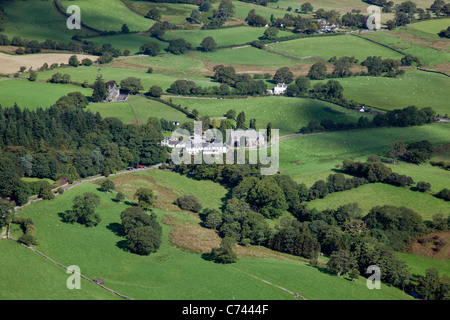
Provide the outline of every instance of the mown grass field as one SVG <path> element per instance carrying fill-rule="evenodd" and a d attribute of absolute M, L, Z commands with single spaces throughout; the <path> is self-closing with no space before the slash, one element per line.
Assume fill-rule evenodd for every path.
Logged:
<path fill-rule="evenodd" d="M 80 92 L 89 97 L 92 93 L 92 89 L 83 88 L 78 86 L 62 84 L 55 84 L 39 82 L 31 82 L 27 80 L 9 79 L 4 80 L 0 81 L 0 104 L 4 107 L 12 107 L 15 103 L 22 108 L 26 107 L 30 109 L 35 109 L 39 107 L 45 108 L 49 107 L 57 101 L 61 97 L 71 92 Z"/>
<path fill-rule="evenodd" d="M 409 208 L 421 215 L 424 220 L 431 220 L 432 216 L 440 213 L 446 216 L 450 215 L 450 210 L 448 204 L 445 200 L 439 199 L 431 195 L 413 191 L 406 187 L 398 187 L 386 184 L 377 183 L 365 185 L 346 191 L 333 193 L 328 195 L 324 198 L 314 200 L 308 203 L 308 207 L 317 209 L 320 211 L 335 208 L 350 203 L 357 203 L 362 210 L 364 215 L 368 213 L 373 207 L 386 205 L 397 206 L 404 206 Z"/>
<path fill-rule="evenodd" d="M 407 70 L 405 74 L 397 78 L 377 77 L 354 77 L 338 79 L 344 89 L 344 95 L 348 100 L 352 100 L 372 106 L 381 108 L 387 110 L 399 109 L 414 105 L 419 108 L 428 107 L 433 108 L 438 114 L 443 115 L 450 113 L 450 106 L 445 102 L 450 101 L 450 93 L 448 89 L 450 85 L 450 78 L 439 74 L 430 73 L 417 70 Z"/>
<path fill-rule="evenodd" d="M 103 277 L 106 286 L 135 299 L 251 299 L 282 300 L 295 299 L 292 295 L 278 287 L 282 287 L 311 299 L 402 299 L 402 291 L 385 285 L 382 290 L 367 290 L 364 279 L 360 279 L 353 283 L 341 277 L 332 276 L 295 259 L 258 258 L 241 256 L 236 264 L 228 265 L 219 265 L 202 258 L 201 254 L 189 252 L 173 246 L 169 243 L 171 227 L 163 224 L 163 244 L 157 253 L 146 256 L 138 256 L 123 250 L 123 237 L 118 234 L 118 225 L 120 221 L 120 212 L 127 207 L 127 202 L 120 204 L 113 201 L 115 193 L 108 194 L 97 191 L 98 185 L 83 184 L 57 197 L 53 200 L 37 202 L 25 208 L 20 214 L 32 218 L 37 227 L 36 236 L 40 242 L 38 249 L 62 264 L 77 264 L 83 274 L 92 278 Z M 198 181 L 166 171 L 138 172 L 135 180 L 132 175 L 117 177 L 118 189 L 123 190 L 129 195 L 139 186 L 150 185 L 157 186 L 155 190 L 159 196 L 164 197 L 160 205 L 170 205 L 169 200 L 186 192 L 191 192 L 197 195 L 202 203 L 214 207 L 222 203 L 222 199 L 226 193 L 221 187 L 214 186 L 215 193 L 208 192 L 213 188 L 205 181 Z M 86 191 L 95 192 L 101 197 L 101 204 L 98 210 L 102 217 L 102 221 L 96 228 L 86 228 L 76 225 L 62 223 L 59 214 L 70 208 L 73 197 Z M 174 215 L 182 221 L 194 219 L 189 214 L 179 211 L 166 211 L 154 209 L 160 221 L 168 215 Z M 35 290 L 39 290 L 40 283 L 33 283 Z"/>
<path fill-rule="evenodd" d="M 336 122 L 357 122 L 362 113 L 351 110 L 329 103 L 317 100 L 301 98 L 278 97 L 275 96 L 271 97 L 262 97 L 243 99 L 194 99 L 172 98 L 172 101 L 183 106 L 187 106 L 189 110 L 197 109 L 201 115 L 207 115 L 211 117 L 223 117 L 228 110 L 234 109 L 238 115 L 242 110 L 246 115 L 247 126 L 250 119 L 255 118 L 258 129 L 265 129 L 268 123 L 272 122 L 274 129 L 280 129 L 280 135 L 290 134 L 299 132 L 300 128 L 307 125 L 310 120 L 316 119 L 320 121 L 327 118 L 331 119 Z"/>
<path fill-rule="evenodd" d="M 373 129 L 326 133 L 301 136 L 280 142 L 279 147 L 279 153 L 280 169 L 286 174 L 291 175 L 294 179 L 305 183 L 310 186 L 316 181 L 320 179 L 325 179 L 336 168 L 335 165 L 342 165 L 342 161 L 346 159 L 352 159 L 364 161 L 371 155 L 377 155 L 384 156 L 393 141 L 398 140 L 408 143 L 424 140 L 428 140 L 436 145 L 448 143 L 450 125 L 446 124 L 433 124 L 431 125 L 402 128 L 379 128 Z"/>
<path fill-rule="evenodd" d="M 178 121 L 181 123 L 191 121 L 185 114 L 169 106 L 162 103 L 139 96 L 130 96 L 128 101 L 124 102 L 106 103 L 91 103 L 87 108 L 94 113 L 99 112 L 102 117 L 115 117 L 125 123 L 145 124 L 149 117 L 156 117 L 159 119 L 164 118 L 169 121 Z"/>
<path fill-rule="evenodd" d="M 386 58 L 400 59 L 402 55 L 396 52 L 365 40 L 351 35 L 337 35 L 335 36 L 328 36 L 305 38 L 286 41 L 270 46 L 269 49 L 274 51 L 299 57 L 306 57 L 313 56 L 328 60 L 332 57 L 353 56 L 361 62 L 365 60 L 369 56 L 379 56 Z"/>

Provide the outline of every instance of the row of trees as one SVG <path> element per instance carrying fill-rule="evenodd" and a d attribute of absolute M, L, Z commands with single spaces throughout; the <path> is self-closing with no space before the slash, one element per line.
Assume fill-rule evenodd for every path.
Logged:
<path fill-rule="evenodd" d="M 380 127 L 402 127 L 415 126 L 433 123 L 434 121 L 435 112 L 429 107 L 419 109 L 415 106 L 411 106 L 403 109 L 397 109 L 383 113 L 377 113 L 371 122 L 367 117 L 361 116 L 356 123 L 336 123 L 332 120 L 327 118 L 320 122 L 317 120 L 311 120 L 307 126 L 300 128 L 299 132 L 305 134 L 324 131 L 332 131 L 343 130 L 360 129 Z M 408 154 L 408 162 L 419 163 L 427 159 L 427 157 L 423 158 L 424 153 L 415 155 L 412 152 Z M 345 102 L 345 98 L 340 100 Z M 312 92 L 314 95 L 314 90 Z"/>

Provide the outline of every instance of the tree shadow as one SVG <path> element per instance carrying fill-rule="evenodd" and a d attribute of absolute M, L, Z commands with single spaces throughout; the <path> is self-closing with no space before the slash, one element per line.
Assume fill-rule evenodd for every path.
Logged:
<path fill-rule="evenodd" d="M 213 261 L 211 253 L 203 253 L 201 256 L 202 259 L 206 261 Z"/>
<path fill-rule="evenodd" d="M 66 214 L 67 216 L 70 212 L 70 210 L 65 210 L 67 211 L 57 213 L 57 214 L 59 217 L 61 221 L 61 222 L 66 223 L 70 223 L 66 221 L 65 220 Z"/>
<path fill-rule="evenodd" d="M 105 227 L 116 235 L 119 236 L 123 236 L 125 235 L 123 229 L 122 225 L 118 223 L 111 223 Z"/>
<path fill-rule="evenodd" d="M 122 250 L 126 252 L 130 252 L 129 247 L 128 249 L 128 244 L 126 240 L 121 240 L 116 243 L 116 247 L 117 247 Z"/>
<path fill-rule="evenodd" d="M 312 266 L 316 269 L 322 273 L 330 275 L 336 275 L 332 272 L 327 268 L 319 266 Z"/>

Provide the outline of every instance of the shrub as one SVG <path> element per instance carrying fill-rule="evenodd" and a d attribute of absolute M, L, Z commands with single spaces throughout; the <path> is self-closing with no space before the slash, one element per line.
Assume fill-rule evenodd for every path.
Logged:
<path fill-rule="evenodd" d="M 201 204 L 199 203 L 198 198 L 193 195 L 183 195 L 176 200 L 175 203 L 179 208 L 183 210 L 187 210 L 195 212 L 200 212 L 202 208 Z"/>

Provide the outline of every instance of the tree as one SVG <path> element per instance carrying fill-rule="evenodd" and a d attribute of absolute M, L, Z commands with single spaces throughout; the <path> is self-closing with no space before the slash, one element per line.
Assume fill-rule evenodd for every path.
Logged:
<path fill-rule="evenodd" d="M 13 206 L 14 207 L 12 203 L 2 198 L 0 198 L 0 227 L 6 226 L 11 222 L 15 215 L 13 210 Z"/>
<path fill-rule="evenodd" d="M 180 209 L 187 210 L 195 212 L 200 212 L 202 208 L 202 207 L 197 197 L 191 194 L 189 195 L 184 195 L 178 198 L 175 202 L 175 203 Z"/>
<path fill-rule="evenodd" d="M 141 83 L 141 80 L 134 77 L 128 77 L 128 78 L 121 80 L 120 85 L 121 90 L 122 90 L 131 94 L 135 94 L 139 93 L 139 91 L 144 89 Z"/>
<path fill-rule="evenodd" d="M 188 51 L 192 49 L 192 45 L 181 38 L 177 39 L 169 40 L 169 45 L 166 50 L 169 52 L 174 54 L 177 55 L 183 54 Z"/>
<path fill-rule="evenodd" d="M 308 92 L 310 88 L 310 79 L 304 76 L 301 76 L 297 78 L 295 80 L 295 85 L 298 87 L 300 96 L 301 95 L 306 95 Z"/>
<path fill-rule="evenodd" d="M 28 79 L 30 80 L 28 81 L 36 81 L 37 77 L 37 72 L 33 70 L 30 70 Z"/>
<path fill-rule="evenodd" d="M 237 75 L 235 69 L 231 66 L 218 65 L 213 67 L 214 75 L 214 79 L 219 82 L 233 86 L 236 82 L 237 78 Z"/>
<path fill-rule="evenodd" d="M 236 122 L 236 128 L 239 129 L 246 129 L 246 125 L 245 124 L 246 120 L 244 111 L 243 111 L 238 114 Z"/>
<path fill-rule="evenodd" d="M 328 262 L 327 263 L 327 267 L 334 273 L 338 276 L 345 274 L 354 269 L 356 265 L 356 262 L 350 251 L 346 250 L 337 250 L 332 253 Z"/>
<path fill-rule="evenodd" d="M 158 21 L 161 19 L 161 15 L 160 10 L 157 9 L 157 8 L 153 8 L 149 10 L 145 17 L 151 19 Z"/>
<path fill-rule="evenodd" d="M 293 80 L 293 74 L 289 69 L 288 67 L 283 67 L 278 69 L 273 77 L 273 81 L 276 83 L 283 83 L 288 84 L 292 82 Z"/>
<path fill-rule="evenodd" d="M 264 39 L 273 40 L 277 38 L 278 30 L 277 28 L 273 27 L 269 27 L 265 29 L 263 36 Z"/>
<path fill-rule="evenodd" d="M 95 208 L 99 205 L 100 201 L 100 197 L 92 192 L 87 192 L 82 195 L 74 197 L 73 203 L 72 210 L 64 216 L 64 221 L 71 223 L 77 222 L 88 227 L 96 226 L 102 220 L 99 214 L 95 212 Z"/>
<path fill-rule="evenodd" d="M 115 200 L 120 203 L 125 199 L 125 195 L 121 192 L 118 192 L 116 195 Z"/>
<path fill-rule="evenodd" d="M 257 14 L 256 14 L 254 9 L 253 9 L 249 11 L 248 15 L 245 20 L 250 26 L 261 27 L 265 26 L 268 22 L 267 21 L 265 18 Z"/>
<path fill-rule="evenodd" d="M 73 67 L 77 67 L 81 64 L 80 63 L 76 55 L 72 55 L 71 57 L 70 55 L 69 61 L 69 65 Z"/>
<path fill-rule="evenodd" d="M 157 229 L 150 226 L 143 226 L 145 227 L 132 228 L 126 236 L 127 243 L 129 248 L 131 252 L 141 255 L 147 255 L 158 250 L 161 243 L 161 231 Z"/>
<path fill-rule="evenodd" d="M 101 191 L 103 191 L 109 193 L 114 190 L 115 190 L 115 186 L 114 182 L 108 179 L 107 179 L 101 183 Z"/>
<path fill-rule="evenodd" d="M 305 13 L 312 12 L 314 11 L 312 10 L 314 10 L 312 5 L 310 5 L 312 4 L 308 2 L 301 4 L 301 12 Z"/>
<path fill-rule="evenodd" d="M 235 239 L 228 237 L 226 237 L 222 239 L 221 243 L 220 248 L 213 248 L 210 254 L 213 261 L 217 263 L 227 264 L 229 263 L 233 263 L 237 261 L 237 256 L 235 252 L 233 251 L 233 247 L 235 243 Z"/>
<path fill-rule="evenodd" d="M 92 97 L 91 97 L 93 102 L 100 102 L 106 99 L 108 95 L 107 89 L 104 80 L 103 82 L 102 74 L 98 75 L 96 80 L 93 86 L 93 92 Z"/>
<path fill-rule="evenodd" d="M 135 193 L 134 197 L 137 198 L 138 202 L 138 206 L 146 210 L 150 210 L 154 203 L 156 199 L 156 195 L 154 195 L 153 190 L 149 188 L 139 188 Z"/>
<path fill-rule="evenodd" d="M 154 42 L 147 42 L 140 47 L 140 52 L 147 55 L 152 56 L 156 56 L 160 52 L 160 48 L 158 43 Z"/>
<path fill-rule="evenodd" d="M 402 142 L 397 140 L 398 141 L 395 141 L 390 145 L 389 150 L 387 154 L 387 156 L 393 159 L 394 161 L 394 166 L 396 163 L 397 159 L 401 157 L 405 154 L 406 150 L 406 144 Z"/>
<path fill-rule="evenodd" d="M 153 85 L 149 90 L 147 93 L 149 96 L 153 97 L 158 98 L 162 96 L 163 92 L 162 88 L 156 85 Z"/>
<path fill-rule="evenodd" d="M 209 212 L 206 217 L 204 223 L 205 227 L 217 230 L 220 226 L 222 223 L 222 218 L 220 212 L 214 209 L 210 210 L 208 210 Z M 206 210 L 203 211 L 203 212 L 204 213 Z"/>
<path fill-rule="evenodd" d="M 213 38 L 209 36 L 203 39 L 200 45 L 201 50 L 205 52 L 209 52 L 216 51 L 217 49 L 217 44 Z"/>
<path fill-rule="evenodd" d="M 279 186 L 274 179 L 268 178 L 263 178 L 255 184 L 255 185 L 250 191 L 248 195 L 248 201 L 250 205 L 254 208 L 254 210 L 260 213 L 267 218 L 273 219 L 279 217 L 283 211 L 288 209 L 288 205 L 283 191 Z"/>
<path fill-rule="evenodd" d="M 125 34 L 129 33 L 130 31 L 127 25 L 125 24 L 123 24 L 121 28 L 121 32 Z"/>
<path fill-rule="evenodd" d="M 85 66 L 90 66 L 94 63 L 93 62 L 92 60 L 88 58 L 84 58 L 81 62 L 82 65 Z"/>
<path fill-rule="evenodd" d="M 322 80 L 326 78 L 327 70 L 325 63 L 320 61 L 312 65 L 310 68 L 307 77 L 313 80 Z"/>
<path fill-rule="evenodd" d="M 426 193 L 424 192 L 429 192 L 431 190 L 431 186 L 430 183 L 428 183 L 424 181 L 419 181 L 416 186 L 418 191 L 421 192 Z"/>
<path fill-rule="evenodd" d="M 443 0 L 436 0 L 432 3 L 434 4 L 431 4 L 430 9 L 436 16 L 437 18 L 440 15 L 443 10 L 445 5 L 445 1 Z"/>

